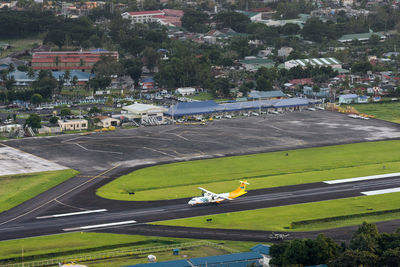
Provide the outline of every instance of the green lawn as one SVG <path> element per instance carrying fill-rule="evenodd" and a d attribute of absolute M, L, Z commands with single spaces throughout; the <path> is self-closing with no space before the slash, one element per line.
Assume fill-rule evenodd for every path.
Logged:
<path fill-rule="evenodd" d="M 376 116 L 376 118 L 393 122 L 398 123 L 400 123 L 400 102 L 386 103 L 382 103 L 376 102 L 378 103 L 363 104 L 359 104 L 353 105 L 359 112 L 367 114 Z"/>
<path fill-rule="evenodd" d="M 303 231 L 318 230 L 360 224 L 364 221 L 371 223 L 379 221 L 398 219 L 400 218 L 400 213 L 389 214 L 373 216 L 369 216 L 326 222 L 313 223 L 308 225 L 303 225 L 291 230 L 291 223 L 295 221 L 318 219 L 340 216 L 372 212 L 399 208 L 400 198 L 400 193 L 393 193 L 380 195 L 356 197 L 343 199 L 316 202 L 253 210 L 196 217 L 158 222 L 154 224 L 194 227 L 217 228 L 260 230 L 283 231 Z M 210 223 L 206 219 L 213 219 Z"/>
<path fill-rule="evenodd" d="M 81 255 L 88 255 L 117 250 L 126 250 L 130 248 L 154 247 L 192 242 L 199 240 L 190 239 L 146 236 L 98 233 L 90 233 L 83 232 L 79 233 L 74 233 L 46 236 L 5 241 L 0 242 L 0 260 L 19 257 L 23 248 L 25 258 L 33 255 L 37 259 L 60 258 Z M 257 243 L 251 242 L 221 241 L 211 241 L 230 248 L 242 251 L 247 251 Z M 146 257 L 151 252 L 146 252 Z"/>
<path fill-rule="evenodd" d="M 387 173 L 400 172 L 400 141 L 382 141 L 378 142 L 372 142 L 314 148 L 249 155 L 176 163 L 156 166 L 142 169 L 121 177 L 102 187 L 97 192 L 100 197 L 123 200 L 151 200 L 180 198 L 194 196 L 199 194 L 198 186 L 202 186 L 217 193 L 232 190 L 238 186 L 238 180 L 247 179 L 250 183 L 249 190 L 262 188 L 306 183 Z M 129 192 L 136 192 L 130 196 Z"/>
<path fill-rule="evenodd" d="M 25 174 L 6 176 L 0 176 L 0 212 L 2 212 L 20 204 L 49 189 L 78 174 L 80 172 L 70 169 L 66 169 L 68 170 L 53 171 Z"/>
<path fill-rule="evenodd" d="M 229 99 L 215 98 L 211 93 L 207 92 L 201 92 L 195 95 L 189 96 L 185 96 L 188 98 L 201 101 L 211 100 L 215 100 L 217 102 L 226 101 Z"/>
<path fill-rule="evenodd" d="M 192 258 L 213 256 L 225 254 L 229 254 L 231 253 L 214 247 L 204 246 L 199 247 L 180 249 L 180 255 L 173 255 L 171 251 L 165 251 L 153 253 L 157 256 L 157 262 L 158 262 L 187 259 Z M 147 260 L 148 252 L 143 254 L 104 260 L 91 261 L 87 262 L 82 262 L 82 264 L 86 264 L 91 267 L 99 267 L 122 266 L 126 266 L 136 264 L 143 264 L 148 263 L 148 258 Z"/>
<path fill-rule="evenodd" d="M 2 39 L 1 38 L 0 43 L 6 43 L 10 44 L 13 48 L 4 51 L 0 51 L 0 55 L 1 57 L 5 57 L 14 52 L 19 51 L 30 49 L 32 48 L 34 44 L 41 44 L 43 40 L 44 39 L 40 36 L 36 36 L 36 37 L 23 38 L 19 39 Z"/>

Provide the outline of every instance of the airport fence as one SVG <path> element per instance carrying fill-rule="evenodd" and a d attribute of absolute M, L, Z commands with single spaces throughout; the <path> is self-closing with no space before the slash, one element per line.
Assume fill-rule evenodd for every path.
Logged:
<path fill-rule="evenodd" d="M 1 267 L 25 267 L 48 266 L 55 266 L 60 264 L 75 262 L 83 262 L 101 260 L 109 259 L 113 258 L 131 256 L 143 254 L 161 252 L 170 250 L 175 249 L 184 249 L 203 246 L 208 246 L 220 249 L 232 253 L 236 253 L 241 251 L 212 242 L 204 240 L 199 241 L 160 246 L 139 248 L 119 250 L 97 253 L 64 257 L 59 257 L 50 259 L 46 259 L 40 260 L 6 264 L 0 264 Z"/>

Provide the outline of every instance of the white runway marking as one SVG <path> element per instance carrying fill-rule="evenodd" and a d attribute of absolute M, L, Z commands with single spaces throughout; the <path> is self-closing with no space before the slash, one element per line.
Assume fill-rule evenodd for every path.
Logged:
<path fill-rule="evenodd" d="M 342 179 L 336 180 L 324 181 L 324 183 L 331 184 L 335 184 L 351 182 L 362 181 L 376 179 L 388 178 L 393 177 L 400 176 L 400 173 L 388 173 L 390 174 L 375 175 L 371 176 L 359 177 L 354 178 Z"/>
<path fill-rule="evenodd" d="M 400 187 L 396 187 L 398 188 L 394 188 L 378 190 L 362 192 L 361 193 L 368 196 L 375 195 L 390 193 L 400 192 Z"/>
<path fill-rule="evenodd" d="M 102 212 L 106 212 L 108 210 L 104 209 L 100 209 L 98 210 L 90 210 L 86 211 L 76 212 L 69 213 L 59 214 L 44 216 L 36 217 L 36 219 L 42 219 L 53 218 L 62 217 L 71 216 L 87 214 L 94 213 Z"/>
<path fill-rule="evenodd" d="M 73 228 L 62 229 L 64 230 L 62 231 L 67 231 L 84 230 L 98 228 L 114 226 L 118 226 L 122 225 L 133 224 L 137 222 L 133 220 L 129 221 L 125 221 L 112 223 L 101 224 L 95 225 L 84 226 Z"/>
<path fill-rule="evenodd" d="M 121 155 L 124 153 L 120 152 L 108 151 L 99 150 L 87 149 L 87 148 L 83 146 L 78 143 L 75 143 L 75 145 L 76 145 L 87 151 L 94 152 L 106 153 L 121 154 Z"/>

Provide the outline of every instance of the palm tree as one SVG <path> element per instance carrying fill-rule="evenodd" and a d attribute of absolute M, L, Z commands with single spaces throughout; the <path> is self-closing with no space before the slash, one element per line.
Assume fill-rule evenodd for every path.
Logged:
<path fill-rule="evenodd" d="M 71 78 L 71 75 L 70 70 L 66 70 L 64 74 L 64 78 L 67 83 L 68 84 Z"/>
<path fill-rule="evenodd" d="M 28 78 L 33 79 L 35 76 L 35 72 L 32 68 L 28 68 L 27 74 Z"/>

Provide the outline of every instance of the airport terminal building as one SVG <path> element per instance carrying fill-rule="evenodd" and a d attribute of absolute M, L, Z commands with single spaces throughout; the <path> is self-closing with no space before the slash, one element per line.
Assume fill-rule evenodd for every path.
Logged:
<path fill-rule="evenodd" d="M 301 110 L 315 105 L 321 102 L 304 98 L 288 98 L 286 99 L 277 99 L 253 101 L 237 102 L 219 104 L 212 100 L 197 102 L 184 102 L 171 106 L 164 114 L 172 118 L 176 118 L 188 116 L 214 116 L 231 114 L 232 115 L 239 115 L 248 112 L 279 112 Z"/>

